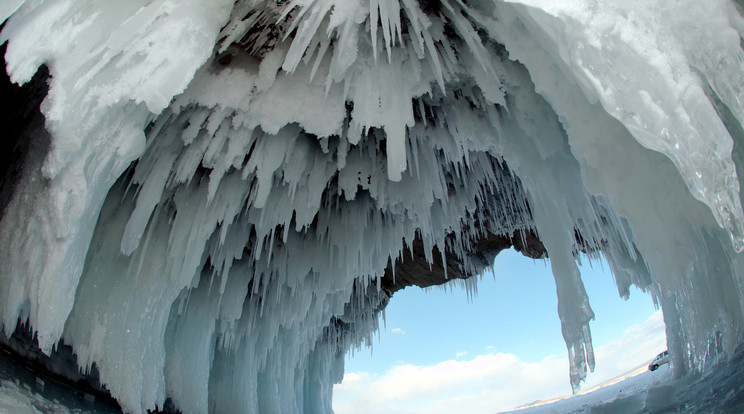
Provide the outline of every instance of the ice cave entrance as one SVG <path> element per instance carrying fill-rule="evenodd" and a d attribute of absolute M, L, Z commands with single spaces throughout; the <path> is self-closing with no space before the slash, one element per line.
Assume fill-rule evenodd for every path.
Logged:
<path fill-rule="evenodd" d="M 555 285 L 548 260 L 533 260 L 509 248 L 496 257 L 492 269 L 466 281 L 455 280 L 441 286 L 425 289 L 410 287 L 396 293 L 385 311 L 378 336 L 374 338 L 371 349 L 351 349 L 345 358 L 346 370 L 343 382 L 335 386 L 333 406 L 336 414 L 359 413 L 362 408 L 365 413 L 395 412 L 407 407 L 417 412 L 492 412 L 509 409 L 538 400 L 545 400 L 572 394 L 566 377 L 569 365 L 558 316 Z M 656 354 L 667 348 L 661 311 L 654 308 L 651 297 L 633 286 L 627 301 L 620 297 L 605 259 L 592 261 L 582 256 L 581 274 L 596 318 L 591 324 L 597 362 L 595 372 L 589 374 L 581 389 L 587 389 L 645 367 Z"/>

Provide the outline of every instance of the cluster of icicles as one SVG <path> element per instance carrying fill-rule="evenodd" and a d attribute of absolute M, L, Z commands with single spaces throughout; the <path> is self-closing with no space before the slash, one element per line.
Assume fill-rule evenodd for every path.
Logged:
<path fill-rule="evenodd" d="M 485 232 L 510 235 L 534 229 L 551 257 L 574 390 L 594 365 L 589 322 L 594 317 L 576 264 L 581 254 L 606 256 L 623 297 L 632 283 L 650 292 L 663 308 L 673 365 L 679 373 L 703 368 L 711 358 L 729 353 L 742 339 L 742 220 L 735 141 L 744 136 L 742 51 L 738 40 L 744 24 L 733 2 L 722 0 L 612 4 L 576 0 L 554 5 L 547 1 L 445 0 L 242 0 L 14 1 L 0 6 L 8 72 L 15 83 L 28 82 L 42 63 L 51 69 L 50 92 L 42 106 L 51 143 L 46 154 L 30 154 L 27 168 L 0 222 L 0 319 L 6 335 L 27 318 L 46 353 L 61 339 L 74 348 L 81 370 L 96 367 L 103 382 L 127 412 L 141 413 L 170 401 L 183 412 L 331 412 L 332 385 L 342 378 L 344 353 L 376 331 L 378 314 L 389 298 L 377 287 L 387 265 L 401 256 L 404 242 L 420 236 L 428 253 L 436 246 L 462 257 L 466 274 L 480 271 L 471 242 Z"/>

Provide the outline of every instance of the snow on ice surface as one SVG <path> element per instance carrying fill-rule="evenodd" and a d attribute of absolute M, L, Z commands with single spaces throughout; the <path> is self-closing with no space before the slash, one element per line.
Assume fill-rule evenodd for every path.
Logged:
<path fill-rule="evenodd" d="M 81 369 L 97 366 L 102 381 L 128 412 L 145 412 L 170 400 L 185 412 L 329 412 L 333 382 L 341 380 L 345 350 L 362 343 L 377 327 L 377 313 L 388 298 L 377 286 L 389 261 L 401 257 L 403 242 L 421 238 L 430 264 L 434 245 L 460 256 L 466 274 L 482 269 L 471 241 L 486 230 L 500 235 L 535 229 L 548 252 L 556 281 L 560 317 L 571 363 L 570 380 L 575 390 L 594 364 L 590 328 L 593 313 L 575 262 L 579 251 L 607 257 L 622 296 L 632 283 L 651 293 L 663 309 L 675 373 L 703 370 L 716 355 L 729 355 L 742 339 L 742 215 L 737 174 L 744 116 L 740 37 L 744 21 L 733 2 L 667 2 L 516 1 L 302 0 L 291 1 L 126 1 L 11 2 L 0 9 L 8 17 L 0 37 L 8 42 L 6 69 L 15 82 L 27 82 L 42 63 L 51 69 L 50 93 L 41 106 L 52 141 L 49 153 L 29 155 L 44 167 L 26 172 L 0 223 L 0 316 L 6 333 L 27 317 L 47 353 L 61 337 L 75 349 Z"/>

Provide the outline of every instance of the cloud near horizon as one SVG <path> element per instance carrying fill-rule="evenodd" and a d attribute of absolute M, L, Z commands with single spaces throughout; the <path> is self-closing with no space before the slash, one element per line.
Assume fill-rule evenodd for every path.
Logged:
<path fill-rule="evenodd" d="M 342 382 L 334 387 L 334 411 L 338 414 L 450 413 L 454 412 L 489 413 L 511 409 L 517 406 L 539 400 L 571 394 L 568 376 L 568 363 L 566 355 L 550 355 L 537 362 L 525 362 L 513 354 L 490 353 L 485 355 L 479 355 L 469 360 L 448 360 L 429 366 L 419 366 L 401 363 L 390 368 L 385 374 L 377 375 L 363 372 L 347 373 Z M 665 347 L 664 326 L 661 311 L 657 311 L 643 323 L 626 329 L 619 339 L 595 347 L 596 371 L 590 375 L 582 388 L 586 389 L 622 374 L 646 363 Z"/>

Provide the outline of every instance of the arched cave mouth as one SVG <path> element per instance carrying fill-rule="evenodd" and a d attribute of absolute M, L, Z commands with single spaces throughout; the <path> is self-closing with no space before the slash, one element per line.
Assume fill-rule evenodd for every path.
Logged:
<path fill-rule="evenodd" d="M 381 317 L 379 332 L 367 343 L 349 350 L 346 355 L 344 380 L 334 387 L 334 412 L 351 413 L 375 400 L 375 408 L 369 412 L 391 412 L 408 406 L 422 412 L 450 412 L 457 409 L 469 412 L 499 412 L 571 395 L 572 391 L 566 377 L 568 362 L 559 319 L 555 311 L 558 305 L 549 259 L 532 259 L 509 247 L 496 256 L 491 267 L 468 279 L 458 279 L 425 288 L 410 286 L 395 292 Z M 593 340 L 597 357 L 596 368 L 581 386 L 583 392 L 630 374 L 634 375 L 647 370 L 650 360 L 667 348 L 662 314 L 647 293 L 632 286 L 628 298 L 621 298 L 606 260 L 582 256 L 580 268 L 588 296 L 596 315 L 591 323 Z M 664 366 L 664 376 L 671 377 L 668 366 Z"/>
<path fill-rule="evenodd" d="M 333 384 L 342 380 L 342 355 L 377 330 L 377 316 L 395 292 L 412 285 L 426 287 L 479 274 L 500 250 L 512 247 L 532 258 L 549 257 L 558 300 L 557 311 L 569 358 L 569 382 L 575 391 L 595 363 L 589 322 L 595 317 L 576 261 L 582 254 L 606 258 L 621 297 L 633 286 L 646 290 L 662 309 L 674 377 L 695 376 L 735 353 L 744 336 L 744 230 L 740 193 L 742 121 L 742 20 L 737 3 L 721 0 L 703 10 L 695 1 L 656 4 L 654 8 L 541 6 L 534 1 L 378 1 L 357 3 L 226 0 L 218 4 L 198 0 L 176 9 L 166 0 L 135 2 L 120 7 L 50 7 L 45 3 L 16 1 L 0 9 L 4 50 L 3 107 L 12 137 L 2 142 L 5 163 L 0 174 L 0 321 L 6 337 L 18 330 L 20 352 L 53 370 L 61 365 L 44 359 L 65 347 L 63 375 L 75 379 L 79 367 L 114 396 L 125 412 L 141 413 L 161 409 L 201 412 L 330 412 Z"/>

